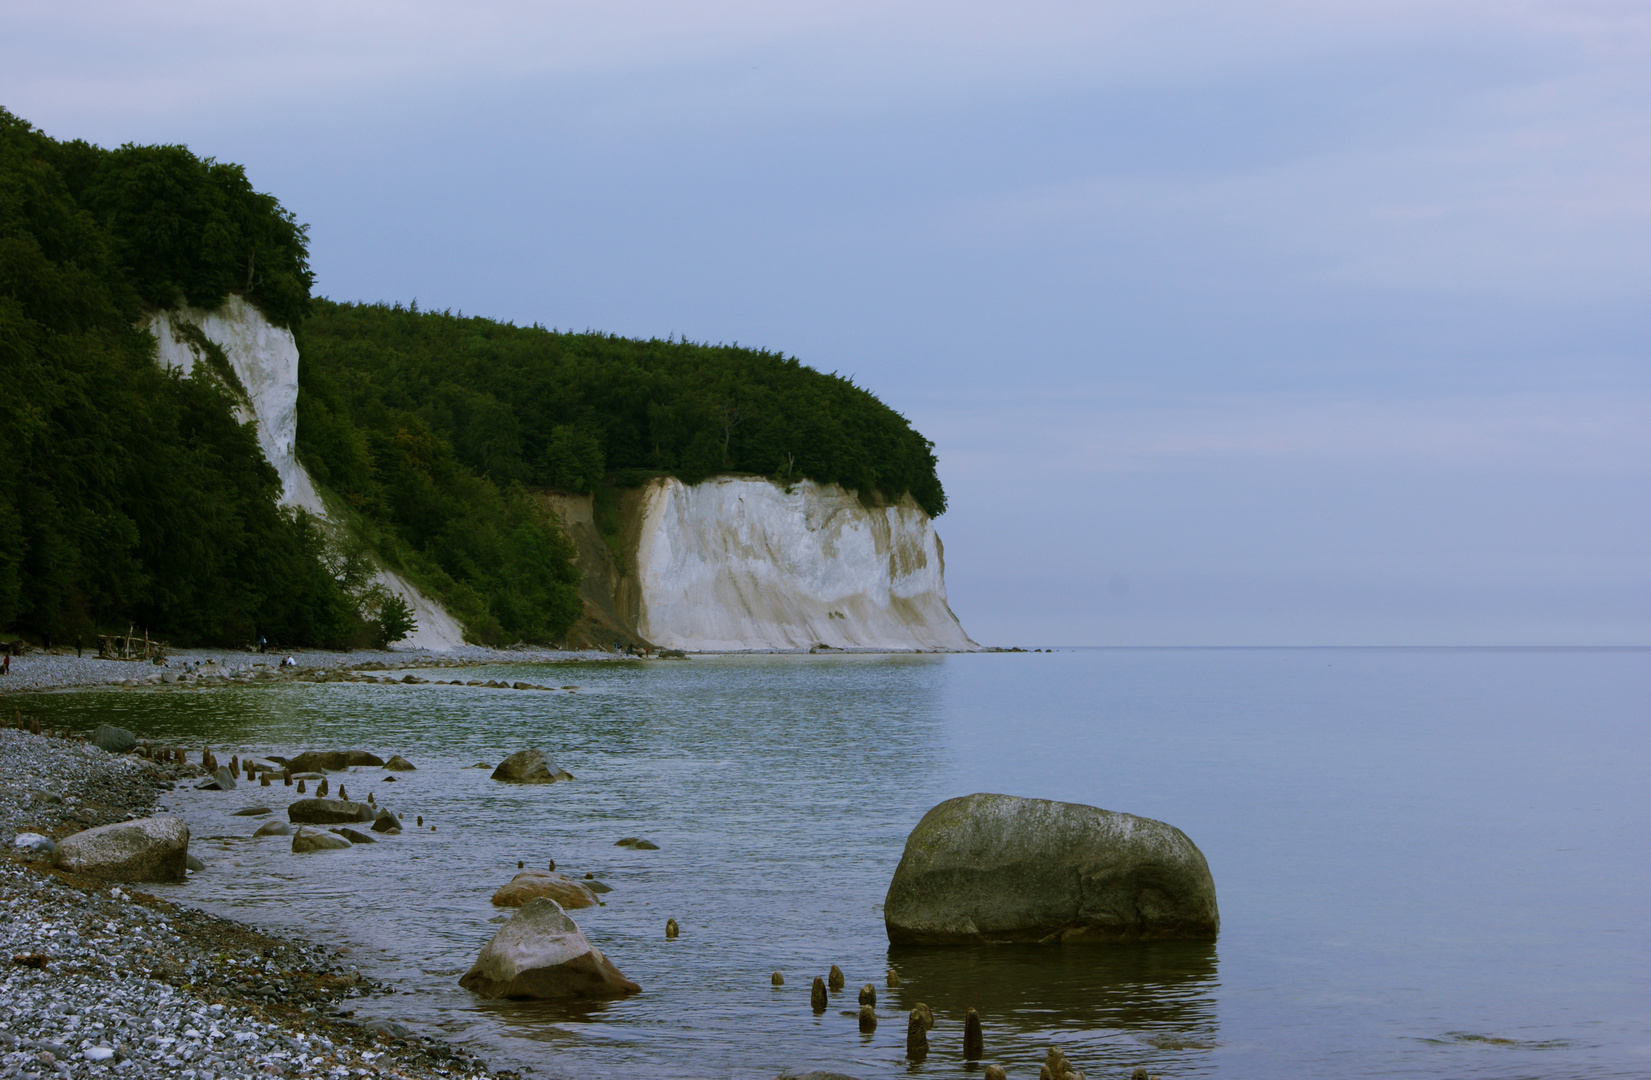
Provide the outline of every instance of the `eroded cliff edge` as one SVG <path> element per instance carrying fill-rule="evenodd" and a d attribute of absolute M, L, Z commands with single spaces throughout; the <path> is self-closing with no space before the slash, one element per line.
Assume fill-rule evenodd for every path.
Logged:
<path fill-rule="evenodd" d="M 720 477 L 692 486 L 666 477 L 624 495 L 610 543 L 595 529 L 588 497 L 546 496 L 577 543 L 585 585 L 586 615 L 578 629 L 593 644 L 642 643 L 694 651 L 795 650 L 824 646 L 843 649 L 964 650 L 976 648 L 946 603 L 943 547 L 930 518 L 908 497 L 889 505 L 867 506 L 841 486 L 807 481 L 786 485 L 758 477 Z"/>

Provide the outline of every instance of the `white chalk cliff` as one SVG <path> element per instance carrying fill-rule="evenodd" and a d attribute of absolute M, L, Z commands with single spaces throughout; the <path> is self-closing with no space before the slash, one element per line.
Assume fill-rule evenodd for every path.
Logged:
<path fill-rule="evenodd" d="M 839 486 L 804 481 L 786 488 L 768 479 L 724 477 L 689 487 L 674 479 L 656 481 L 645 491 L 634 561 L 639 581 L 638 634 L 659 646 L 701 651 L 799 649 L 820 645 L 849 649 L 974 649 L 946 601 L 942 547 L 930 517 L 908 496 L 895 505 L 869 508 Z"/>
<path fill-rule="evenodd" d="M 242 387 L 229 389 L 239 399 L 236 408 L 239 421 L 254 423 L 259 446 L 282 480 L 282 504 L 303 509 L 337 528 L 337 524 L 295 454 L 299 353 L 291 331 L 271 324 L 256 307 L 233 293 L 218 309 L 210 311 L 185 307 L 151 315 L 148 326 L 158 342 L 158 361 L 187 375 L 207 359 L 199 354 L 180 325 L 191 325 L 222 350 Z M 374 580 L 382 587 L 405 600 L 413 612 L 418 628 L 399 646 L 447 651 L 463 643 L 463 626 L 435 602 L 391 570 L 380 568 Z"/>
<path fill-rule="evenodd" d="M 790 650 L 824 646 L 847 649 L 974 649 L 946 602 L 942 546 L 928 515 L 908 496 L 896 504 L 870 508 L 839 486 L 803 481 L 787 488 L 767 479 L 722 477 L 689 487 L 674 479 L 656 480 L 640 492 L 622 560 L 635 574 L 614 575 L 590 514 L 589 497 L 565 497 L 554 507 L 580 546 L 588 608 L 593 597 L 609 610 L 611 625 L 659 646 L 699 651 Z M 345 526 L 333 515 L 295 454 L 299 355 L 292 332 L 271 324 L 255 306 L 232 294 L 216 311 L 182 308 L 150 316 L 161 365 L 189 374 L 208 360 L 191 341 L 191 326 L 220 349 L 241 386 L 230 386 L 240 421 L 254 423 L 259 446 L 281 479 L 283 504 L 301 508 L 338 530 Z M 398 575 L 381 567 L 375 580 L 411 606 L 418 628 L 401 646 L 446 651 L 463 643 L 463 625 Z M 595 641 L 613 641 L 605 632 L 589 635 Z"/>

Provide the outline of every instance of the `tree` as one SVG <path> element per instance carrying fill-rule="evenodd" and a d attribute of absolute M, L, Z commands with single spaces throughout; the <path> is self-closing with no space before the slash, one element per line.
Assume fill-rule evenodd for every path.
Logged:
<path fill-rule="evenodd" d="M 404 639 L 417 630 L 417 624 L 411 608 L 401 595 L 387 592 L 379 602 L 376 622 L 378 644 L 383 647 Z"/>

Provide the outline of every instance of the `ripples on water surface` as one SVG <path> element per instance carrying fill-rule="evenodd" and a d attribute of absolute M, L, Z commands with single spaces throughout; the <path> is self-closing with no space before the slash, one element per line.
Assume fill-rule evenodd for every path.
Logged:
<path fill-rule="evenodd" d="M 373 768 L 343 778 L 352 791 L 437 826 L 345 852 L 294 857 L 285 838 L 248 839 L 260 820 L 228 816 L 244 805 L 284 806 L 286 788 L 174 793 L 208 868 L 176 893 L 213 910 L 351 947 L 362 969 L 404 991 L 361 1006 L 477 1046 L 500 1067 L 519 1062 L 551 1076 L 771 1077 L 782 1068 L 827 1067 L 864 1076 L 979 1074 L 960 1060 L 962 1010 L 973 1004 L 986 1021 L 987 1059 L 1026 1079 L 1052 1041 L 1093 1078 L 1144 1065 L 1166 1077 L 1642 1077 L 1651 1074 L 1651 653 L 1641 651 L 1252 650 L 1075 650 L 1051 655 L 726 657 L 673 662 L 474 668 L 463 676 L 577 685 L 579 692 L 550 694 L 436 686 L 283 685 L 188 692 L 93 692 L 33 698 L 28 708 L 82 729 L 103 721 L 244 755 L 345 747 L 406 754 L 419 768 L 390 784 Z M 879 907 L 908 830 L 934 802 L 976 790 L 1058 798 L 1157 817 L 1182 827 L 1207 854 L 1218 886 L 1224 928 L 1218 944 L 891 951 Z M 586 1010 L 475 1000 L 455 984 L 496 926 L 488 898 L 517 868 L 554 859 L 559 870 L 596 873 L 616 890 L 574 919 L 645 993 Z M 547 787 L 506 787 L 468 765 L 539 745 L 578 780 Z M 904 1062 L 904 1012 L 921 999 L 938 1014 L 926 1064 Z M 809 982 L 837 962 L 849 980 L 823 1017 L 808 1008 Z M 857 1032 L 855 991 L 868 980 L 878 986 L 879 1031 Z M 654 852 L 613 847 L 627 834 L 656 840 Z M 682 924 L 680 940 L 663 939 L 667 916 Z"/>

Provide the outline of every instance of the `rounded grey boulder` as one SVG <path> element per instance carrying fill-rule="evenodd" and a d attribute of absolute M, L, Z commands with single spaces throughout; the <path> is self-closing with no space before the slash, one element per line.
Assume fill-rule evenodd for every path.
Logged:
<path fill-rule="evenodd" d="M 491 779 L 505 782 L 529 784 L 546 784 L 573 779 L 572 776 L 549 761 L 542 750 L 530 749 L 516 752 L 505 759 L 492 773 Z"/>
<path fill-rule="evenodd" d="M 89 740 L 92 744 L 112 754 L 125 753 L 135 748 L 137 744 L 136 738 L 130 731 L 109 725 L 99 725 L 92 734 Z"/>
<path fill-rule="evenodd" d="M 885 899 L 885 923 L 890 942 L 897 944 L 957 944 L 1181 939 L 1212 940 L 1218 935 L 1219 919 L 1214 882 L 1203 854 L 1179 829 L 1159 821 L 1077 804 L 990 794 L 977 794 L 945 801 L 929 811 L 911 833 Z"/>
<path fill-rule="evenodd" d="M 585 936 L 554 900 L 539 896 L 529 900 L 497 932 L 484 948 L 474 966 L 460 979 L 461 986 L 485 998 L 576 999 L 606 999 L 640 992 L 640 987 L 626 978 Z"/>
<path fill-rule="evenodd" d="M 57 865 L 68 871 L 116 881 L 179 882 L 185 880 L 189 830 L 182 820 L 168 814 L 87 829 L 58 842 Z"/>

